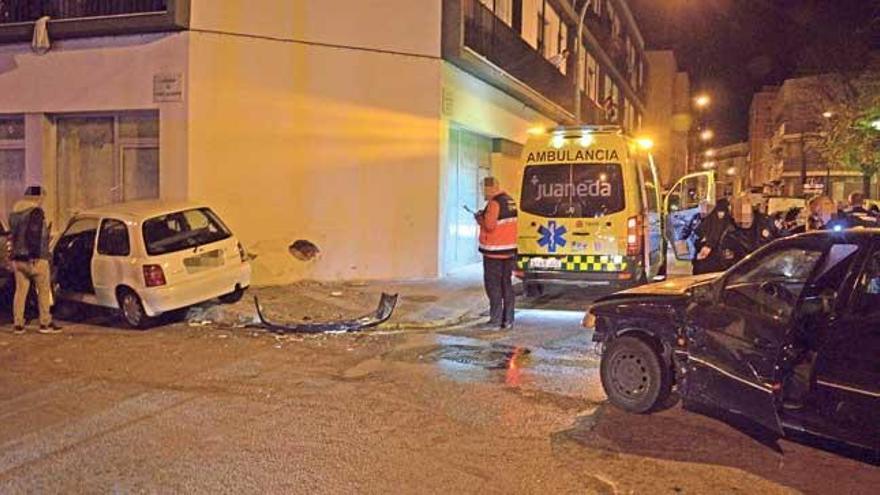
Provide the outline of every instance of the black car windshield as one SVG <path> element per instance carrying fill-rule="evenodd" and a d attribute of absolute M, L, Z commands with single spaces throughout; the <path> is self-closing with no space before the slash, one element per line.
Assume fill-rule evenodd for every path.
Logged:
<path fill-rule="evenodd" d="M 622 211 L 625 205 L 623 186 L 624 186 L 621 164 L 555 164 L 553 165 L 535 165 L 526 167 L 523 179 L 521 201 L 521 208 L 524 212 L 550 218 L 587 218 L 603 216 Z"/>
<path fill-rule="evenodd" d="M 231 234 L 227 228 L 209 208 L 201 208 L 176 212 L 149 219 L 144 222 L 142 229 L 147 252 L 150 255 L 159 255 L 195 247 L 229 238 Z"/>

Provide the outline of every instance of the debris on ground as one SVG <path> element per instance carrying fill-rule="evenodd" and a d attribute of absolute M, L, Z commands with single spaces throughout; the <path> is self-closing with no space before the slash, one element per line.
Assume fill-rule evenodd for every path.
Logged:
<path fill-rule="evenodd" d="M 288 324 L 272 322 L 266 318 L 258 298 L 254 296 L 254 302 L 259 320 L 262 326 L 273 332 L 286 333 L 315 333 L 338 332 L 355 332 L 382 324 L 390 318 L 397 304 L 398 298 L 397 294 L 382 293 L 376 312 L 353 319 L 335 321 L 308 323 L 292 323 Z"/>

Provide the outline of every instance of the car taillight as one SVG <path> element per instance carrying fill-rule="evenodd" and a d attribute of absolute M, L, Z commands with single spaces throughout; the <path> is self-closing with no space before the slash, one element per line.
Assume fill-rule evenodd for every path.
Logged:
<path fill-rule="evenodd" d="M 247 260 L 247 256 L 246 252 L 244 248 L 240 242 L 239 243 L 238 241 L 237 246 L 241 261 L 244 262 Z"/>
<path fill-rule="evenodd" d="M 630 217 L 627 221 L 627 256 L 640 256 L 643 252 L 643 218 L 640 214 L 636 216 Z"/>
<path fill-rule="evenodd" d="M 166 280 L 161 265 L 144 265 L 143 268 L 144 279 L 146 287 L 152 287 L 166 285 Z"/>

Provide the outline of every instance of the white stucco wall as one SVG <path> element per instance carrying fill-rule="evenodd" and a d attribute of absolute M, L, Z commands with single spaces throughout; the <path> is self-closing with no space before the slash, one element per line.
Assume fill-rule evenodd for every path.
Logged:
<path fill-rule="evenodd" d="M 0 45 L 0 113 L 19 114 L 52 114 L 150 109 L 160 109 L 160 192 L 163 197 L 182 198 L 186 195 L 187 131 L 187 107 L 185 102 L 154 103 L 153 98 L 153 75 L 160 73 L 179 73 L 185 75 L 187 71 L 187 32 L 65 40 L 53 43 L 51 50 L 43 55 L 34 54 L 29 44 Z M 28 135 L 27 175 L 29 180 L 40 180 L 49 192 L 49 210 L 54 206 L 54 134 L 50 128 L 43 128 L 43 143 L 33 142 L 34 133 Z M 29 117 L 29 128 L 39 129 L 39 119 Z"/>

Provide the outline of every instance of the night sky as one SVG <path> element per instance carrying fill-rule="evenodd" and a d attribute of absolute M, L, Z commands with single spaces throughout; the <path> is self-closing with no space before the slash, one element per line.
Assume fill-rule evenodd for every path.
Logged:
<path fill-rule="evenodd" d="M 790 76 L 826 71 L 834 66 L 864 59 L 865 50 L 878 47 L 880 0 L 628 0 L 641 28 L 649 49 L 674 49 L 681 69 L 691 74 L 692 90 L 709 92 L 714 100 L 707 121 L 717 132 L 716 144 L 722 145 L 747 139 L 748 111 L 752 94 L 766 84 L 777 84 Z"/>

